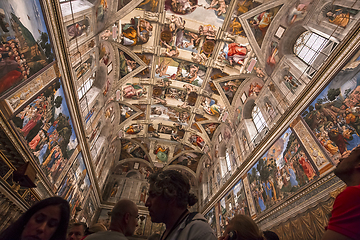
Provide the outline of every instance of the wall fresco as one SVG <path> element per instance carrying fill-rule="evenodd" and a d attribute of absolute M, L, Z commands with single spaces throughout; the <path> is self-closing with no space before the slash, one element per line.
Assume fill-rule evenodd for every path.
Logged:
<path fill-rule="evenodd" d="M 260 213 L 268 209 L 275 204 L 290 196 L 299 190 L 303 186 L 317 178 L 318 174 L 315 169 L 311 160 L 298 140 L 294 132 L 289 127 L 285 132 L 255 164 L 247 173 L 253 198 L 256 206 L 257 212 Z"/>
<path fill-rule="evenodd" d="M 354 59 L 335 76 L 322 92 L 317 96 L 303 112 L 301 115 L 316 137 L 331 158 L 336 163 L 339 157 L 345 152 L 353 149 L 360 144 L 360 139 L 359 135 L 360 131 L 359 114 L 357 109 L 359 108 L 359 92 L 360 88 L 359 84 L 360 80 L 360 57 Z"/>
<path fill-rule="evenodd" d="M 75 215 L 76 207 L 82 203 L 86 194 L 87 194 L 91 184 L 83 158 L 81 151 L 75 159 L 68 172 L 62 182 L 56 194 L 65 199 L 69 202 L 71 210 L 71 216 Z"/>
<path fill-rule="evenodd" d="M 47 29 L 39 0 L 35 0 L 30 3 L 24 0 L 5 0 L 0 2 L 1 16 L 1 26 L 0 37 L 1 41 L 0 48 L 0 94 L 11 88 L 15 87 L 20 83 L 36 74 L 47 65 L 54 61 L 54 53 L 50 43 L 48 30 Z"/>
<path fill-rule="evenodd" d="M 40 93 L 31 103 L 21 108 L 19 113 L 15 115 L 12 119 L 18 133 L 22 136 L 33 155 L 51 183 L 55 183 L 64 167 L 68 162 L 78 143 L 71 118 L 68 108 L 60 79 L 57 79 Z"/>

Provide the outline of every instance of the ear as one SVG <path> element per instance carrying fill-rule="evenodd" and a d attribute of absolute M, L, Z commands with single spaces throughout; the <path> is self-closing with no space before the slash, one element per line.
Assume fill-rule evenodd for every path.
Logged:
<path fill-rule="evenodd" d="M 130 213 L 125 213 L 124 218 L 125 223 L 128 223 L 130 218 Z"/>

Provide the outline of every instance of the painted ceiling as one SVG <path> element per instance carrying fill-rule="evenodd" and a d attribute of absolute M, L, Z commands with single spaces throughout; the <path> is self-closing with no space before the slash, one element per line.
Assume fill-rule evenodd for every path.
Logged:
<path fill-rule="evenodd" d="M 160 168 L 170 165 L 187 166 L 194 174 L 201 158 L 212 146 L 212 137 L 221 124 L 230 125 L 235 112 L 235 96 L 245 91 L 246 97 L 256 96 L 261 91 L 266 74 L 261 66 L 255 53 L 253 45 L 259 48 L 273 19 L 282 7 L 281 3 L 269 5 L 264 17 L 252 10 L 268 1 L 166 1 L 160 5 L 158 0 L 134 1 L 82 1 L 66 2 L 61 4 L 64 20 L 72 14 L 81 16 L 79 21 L 74 17 L 76 23 L 66 26 L 70 47 L 79 50 L 76 54 L 81 55 L 79 44 L 86 33 L 92 31 L 97 32 L 98 58 L 96 52 L 83 54 L 74 74 L 78 82 L 85 82 L 92 67 L 97 67 L 94 85 L 98 86 L 94 93 L 88 92 L 81 101 L 90 146 L 101 128 L 101 136 L 112 138 L 117 135 L 123 137 L 121 159 L 130 158 L 141 158 Z M 95 7 L 96 17 L 86 15 L 86 10 Z M 255 16 L 264 20 L 255 26 L 252 22 Z M 123 150 L 131 145 L 132 150 Z M 249 27 L 244 29 L 242 23 Z"/>
<path fill-rule="evenodd" d="M 81 218 L 92 222 L 96 205 L 101 206 L 100 220 L 109 221 L 108 209 L 121 198 L 129 198 L 139 205 L 143 215 L 138 225 L 144 225 L 149 174 L 162 169 L 173 169 L 184 173 L 190 180 L 192 191 L 200 200 L 193 210 L 209 210 L 211 204 L 233 209 L 225 200 L 232 191 L 226 193 L 236 180 L 241 179 L 252 216 L 270 208 L 274 203 L 271 197 L 256 210 L 250 194 L 267 174 L 262 169 L 282 171 L 293 167 L 300 180 L 277 184 L 285 187 L 278 199 L 286 198 L 294 193 L 290 185 L 300 187 L 325 173 L 333 164 L 326 160 L 325 152 L 335 163 L 345 149 L 355 146 L 360 140 L 352 131 L 347 146 L 326 133 L 333 125 L 321 126 L 325 120 L 340 118 L 337 97 L 340 93 L 345 95 L 344 106 L 355 106 L 357 95 L 354 73 L 358 71 L 358 53 L 351 57 L 353 44 L 360 17 L 360 0 L 135 0 L 32 0 L 29 9 L 27 0 L 0 0 L 0 68 L 0 90 L 1 132 L 13 137 L 0 139 L 1 158 L 6 160 L 0 175 L 11 185 L 10 178 L 13 171 L 8 162 L 17 168 L 23 165 L 22 156 L 30 157 L 37 173 L 37 189 L 29 191 L 22 188 L 18 191 L 26 202 L 34 202 L 37 194 L 43 198 L 56 193 L 69 201 L 72 215 L 77 212 L 78 206 L 85 205 Z M 305 156 L 313 161 L 313 171 L 301 170 L 300 165 L 305 165 Z M 344 71 L 340 71 L 341 66 L 350 56 L 353 60 Z M 340 70 L 334 82 L 324 87 L 336 70 Z M 300 155 L 299 164 L 291 164 Z M 214 202 L 225 193 L 219 204 Z M 329 108 L 328 101 L 335 103 Z"/>
<path fill-rule="evenodd" d="M 259 96 L 265 96 L 264 92 L 274 92 L 263 99 L 264 108 L 267 112 L 266 118 L 275 119 L 286 99 L 292 99 L 302 91 L 309 80 L 295 81 L 278 80 L 281 91 L 274 87 L 273 76 L 275 69 L 282 68 L 290 77 L 289 66 L 282 65 L 281 60 L 286 43 L 279 44 L 284 31 L 292 26 L 301 25 L 311 7 L 315 4 L 313 0 L 288 1 L 284 0 L 143 0 L 78 0 L 70 1 L 62 0 L 60 4 L 68 46 L 69 57 L 73 67 L 72 74 L 76 86 L 87 140 L 96 169 L 102 169 L 106 158 L 111 154 L 116 166 L 125 162 L 141 163 L 152 170 L 160 168 L 174 168 L 186 172 L 199 180 L 201 168 L 211 165 L 212 158 L 217 154 L 217 143 L 221 141 L 219 133 L 228 141 L 236 134 L 236 130 L 243 119 L 247 118 Z M 281 102 L 279 106 L 272 106 L 277 102 Z M 111 171 L 107 174 L 115 174 L 115 170 Z M 237 156 L 241 155 L 237 149 Z"/>

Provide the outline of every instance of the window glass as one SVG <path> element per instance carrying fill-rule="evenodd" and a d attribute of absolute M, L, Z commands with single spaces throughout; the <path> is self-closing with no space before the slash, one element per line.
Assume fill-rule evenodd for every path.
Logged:
<path fill-rule="evenodd" d="M 323 48 L 325 47 L 328 42 L 329 41 L 325 38 L 315 33 L 308 31 L 300 35 L 296 42 L 294 46 L 294 53 L 308 65 L 311 65 L 316 58 L 320 53 Z"/>
<path fill-rule="evenodd" d="M 228 150 L 226 150 L 226 156 L 225 156 L 227 167 L 227 169 L 230 173 L 231 169 L 231 165 L 230 158 Z"/>
<path fill-rule="evenodd" d="M 227 170 L 226 160 L 224 158 L 220 158 L 221 160 L 220 159 L 221 169 L 221 175 L 223 179 L 226 174 Z"/>
<path fill-rule="evenodd" d="M 92 76 L 89 77 L 81 86 L 78 90 L 78 96 L 79 100 L 90 90 L 93 84 L 95 77 L 95 73 L 93 73 Z"/>
<path fill-rule="evenodd" d="M 266 123 L 266 122 L 260 110 L 257 106 L 255 106 L 252 111 L 252 115 L 253 121 L 258 132 L 260 132 L 267 126 Z"/>

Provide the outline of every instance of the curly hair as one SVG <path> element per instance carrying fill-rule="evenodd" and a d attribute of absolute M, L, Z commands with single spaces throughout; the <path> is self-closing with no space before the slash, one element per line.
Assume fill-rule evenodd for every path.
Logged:
<path fill-rule="evenodd" d="M 177 206 L 183 208 L 183 207 L 192 206 L 198 201 L 197 197 L 192 193 L 190 193 L 190 185 L 189 180 L 186 176 L 179 172 L 175 170 L 167 170 L 154 173 L 149 176 L 149 182 L 153 187 L 154 193 L 158 196 L 163 196 L 165 199 L 170 200 L 174 198 L 176 199 Z"/>
<path fill-rule="evenodd" d="M 69 205 L 67 201 L 60 197 L 51 197 L 38 202 L 32 206 L 16 221 L 0 234 L 0 239 L 5 240 L 21 240 L 21 235 L 26 225 L 32 216 L 40 210 L 49 206 L 59 206 L 61 210 L 61 218 L 58 226 L 56 230 L 50 239 L 51 240 L 62 240 L 66 239 L 66 235 L 70 216 L 70 209 Z"/>

